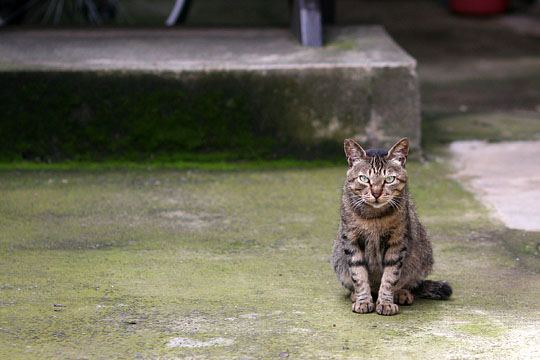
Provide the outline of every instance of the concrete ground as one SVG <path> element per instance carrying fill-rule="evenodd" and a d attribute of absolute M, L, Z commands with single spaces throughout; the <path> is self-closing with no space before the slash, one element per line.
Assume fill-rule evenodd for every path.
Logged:
<path fill-rule="evenodd" d="M 452 144 L 451 151 L 454 155 L 457 176 L 470 183 L 472 191 L 485 203 L 492 207 L 496 215 L 509 228 L 533 231 L 540 231 L 540 164 L 540 141 L 525 141 L 490 143 L 479 141 L 460 141 Z"/>
<path fill-rule="evenodd" d="M 507 231 L 500 223 L 492 221 L 486 208 L 452 178 L 447 165 L 434 161 L 423 164 L 411 162 L 411 189 L 434 244 L 436 260 L 433 278 L 447 280 L 455 287 L 452 299 L 444 302 L 420 300 L 394 317 L 352 314 L 347 294 L 336 281 L 328 260 L 339 219 L 339 194 L 345 167 L 310 169 L 199 172 L 155 170 L 107 171 L 5 171 L 0 174 L 0 245 L 3 256 L 0 265 L 0 358 L 353 358 L 398 356 L 402 358 L 539 358 L 540 278 L 532 265 L 539 254 L 522 248 L 524 233 Z"/>

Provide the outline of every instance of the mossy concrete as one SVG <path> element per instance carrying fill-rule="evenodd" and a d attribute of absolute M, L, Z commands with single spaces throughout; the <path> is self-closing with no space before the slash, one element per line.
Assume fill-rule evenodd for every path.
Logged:
<path fill-rule="evenodd" d="M 352 314 L 346 292 L 341 289 L 328 262 L 339 219 L 339 194 L 345 168 L 225 171 L 131 170 L 119 171 L 6 171 L 0 172 L 0 289 L 0 358 L 252 358 L 310 358 L 480 358 L 538 356 L 540 278 L 533 268 L 516 259 L 516 251 L 534 260 L 538 255 L 521 246 L 521 231 L 509 231 L 490 220 L 486 209 L 451 178 L 446 166 L 436 162 L 410 163 L 411 191 L 434 243 L 436 262 L 433 278 L 450 280 L 455 290 L 451 300 L 443 302 L 420 300 L 394 317 Z"/>
<path fill-rule="evenodd" d="M 6 140 L 0 147 L 0 160 L 56 161 L 65 160 L 146 160 L 164 156 L 183 159 L 194 154 L 215 154 L 235 159 L 280 158 L 290 156 L 315 159 L 341 157 L 343 138 L 356 136 L 360 141 L 376 146 L 390 146 L 398 137 L 408 136 L 413 148 L 418 150 L 420 142 L 419 98 L 414 59 L 401 50 L 380 27 L 345 27 L 328 29 L 328 43 L 320 50 L 299 46 L 287 30 L 223 29 L 187 30 L 5 31 L 0 34 L 0 109 L 4 116 L 0 129 Z"/>
<path fill-rule="evenodd" d="M 540 139 L 540 112 L 524 111 L 492 111 L 490 112 L 477 112 L 429 113 L 425 115 L 425 120 L 423 123 L 423 132 L 426 134 L 424 144 L 428 145 L 436 145 L 442 143 L 449 143 L 456 140 L 483 140 L 491 142 L 525 140 L 536 140 Z"/>

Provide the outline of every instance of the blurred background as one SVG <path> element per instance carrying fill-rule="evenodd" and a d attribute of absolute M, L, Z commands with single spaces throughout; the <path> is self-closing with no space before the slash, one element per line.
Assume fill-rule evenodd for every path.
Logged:
<path fill-rule="evenodd" d="M 93 24 L 117 26 L 161 26 L 173 8 L 175 0 L 3 0 L 0 9 L 4 23 L 28 25 L 42 25 L 51 24 L 71 26 Z M 447 0 L 336 0 L 336 15 L 335 20 L 337 24 L 355 24 L 359 22 L 372 22 L 404 26 L 418 23 L 413 20 L 425 15 L 440 16 L 439 12 L 430 12 L 429 8 L 437 7 L 469 15 L 490 15 L 506 13 L 521 13 L 530 11 L 537 0 L 486 0 L 479 1 Z M 193 0 L 185 3 L 191 8 L 184 24 L 194 26 L 286 26 L 289 22 L 289 5 L 287 1 L 243 0 Z"/>
<path fill-rule="evenodd" d="M 385 0 L 335 0 L 334 27 L 381 24 L 394 40 L 417 61 L 417 70 L 419 74 L 422 118 L 423 144 L 426 149 L 432 144 L 452 141 L 458 134 L 461 138 L 514 139 L 517 131 L 508 130 L 509 124 L 519 124 L 521 138 L 537 138 L 536 126 L 540 109 L 540 4 L 533 0 L 487 0 L 473 1 L 451 0 L 446 1 L 428 0 L 395 1 Z M 175 3 L 171 0 L 1 0 L 0 5 L 0 23 L 4 32 L 24 30 L 71 29 L 162 29 Z M 11 153 L 5 148 L 0 150 L 0 157 L 6 160 L 28 160 L 105 159 L 109 158 L 148 159 L 157 156 L 169 156 L 173 148 L 182 159 L 186 152 L 219 154 L 230 153 L 224 157 L 235 159 L 278 158 L 293 154 L 302 158 L 318 158 L 339 159 L 341 155 L 339 143 L 326 144 L 315 152 L 313 147 L 306 151 L 284 146 L 292 142 L 285 138 L 279 146 L 258 152 L 241 140 L 227 144 L 203 144 L 206 138 L 191 146 L 179 146 L 175 142 L 168 147 L 135 145 L 114 149 L 104 150 L 104 154 L 88 154 L 89 150 L 76 147 L 59 149 L 57 145 L 44 145 L 43 151 L 21 149 Z M 242 0 L 193 0 L 186 3 L 189 10 L 182 24 L 175 25 L 174 29 L 248 28 L 253 29 L 288 28 L 290 21 L 290 1 Z M 31 107 L 34 102 L 8 96 L 13 91 L 6 85 L 2 104 L 5 113 L 10 113 L 12 121 L 30 120 L 17 103 L 24 102 Z M 72 107 L 71 113 L 88 113 L 82 100 L 73 98 L 67 108 L 77 102 L 80 106 Z M 57 120 L 60 115 L 52 109 L 51 117 L 41 117 L 40 123 Z M 211 123 L 235 116 L 230 112 L 206 122 Z M 133 155 L 130 147 L 139 146 L 143 154 Z M 165 136 L 147 137 L 148 141 L 160 142 Z M 36 141 L 27 137 L 16 141 L 30 144 Z M 120 112 L 120 117 L 142 117 L 137 115 Z M 253 127 L 254 119 L 247 119 L 246 126 Z M 8 128 L 4 121 L 3 132 L 9 132 L 15 125 Z M 14 85 L 29 81 L 11 79 Z M 51 101 L 34 105 L 40 109 Z M 196 114 L 192 122 L 207 115 Z M 100 147 L 99 142 L 93 142 L 89 147 Z M 223 103 L 215 108 L 225 108 Z M 173 132 L 183 130 L 174 127 Z"/>

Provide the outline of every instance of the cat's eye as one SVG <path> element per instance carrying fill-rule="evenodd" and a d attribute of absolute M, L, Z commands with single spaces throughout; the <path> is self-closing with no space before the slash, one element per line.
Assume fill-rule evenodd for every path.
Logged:
<path fill-rule="evenodd" d="M 369 183 L 369 179 L 368 177 L 364 175 L 361 175 L 358 177 L 359 181 L 366 183 Z"/>
<path fill-rule="evenodd" d="M 390 183 L 394 182 L 395 178 L 395 176 L 388 176 L 385 178 L 385 182 L 389 184 Z"/>

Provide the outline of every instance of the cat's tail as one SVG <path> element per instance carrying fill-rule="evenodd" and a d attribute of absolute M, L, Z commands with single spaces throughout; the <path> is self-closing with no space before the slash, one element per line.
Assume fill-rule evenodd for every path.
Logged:
<path fill-rule="evenodd" d="M 424 280 L 413 290 L 413 294 L 420 298 L 424 298 L 438 300 L 447 300 L 452 294 L 452 289 L 450 285 L 444 281 L 440 281 Z"/>

